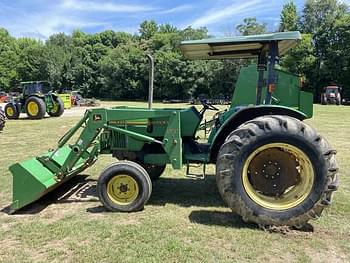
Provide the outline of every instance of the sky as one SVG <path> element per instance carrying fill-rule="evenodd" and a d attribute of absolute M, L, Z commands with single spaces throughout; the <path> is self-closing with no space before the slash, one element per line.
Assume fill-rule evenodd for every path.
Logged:
<path fill-rule="evenodd" d="M 222 36 L 235 34 L 235 28 L 245 17 L 255 17 L 261 22 L 266 22 L 268 30 L 274 30 L 278 27 L 281 9 L 286 0 L 201 0 L 184 1 L 178 0 L 167 1 L 161 0 L 150 0 L 146 1 L 136 0 L 51 0 L 0 0 L 0 27 L 5 27 L 14 37 L 31 37 L 44 39 L 52 34 L 60 32 L 70 33 L 75 29 L 79 29 L 85 32 L 92 33 L 110 29 L 117 31 L 123 31 L 131 33 L 137 33 L 141 21 L 154 19 L 159 24 L 169 23 L 181 29 L 191 26 L 195 28 L 202 27 L 207 27 L 211 35 Z M 301 10 L 304 2 L 303 0 L 296 0 L 297 8 Z"/>

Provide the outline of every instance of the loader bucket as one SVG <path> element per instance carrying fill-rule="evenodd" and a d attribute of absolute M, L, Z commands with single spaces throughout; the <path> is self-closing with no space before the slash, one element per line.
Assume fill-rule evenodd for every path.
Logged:
<path fill-rule="evenodd" d="M 91 163 L 90 155 L 87 154 L 80 158 L 71 171 L 65 175 L 62 179 L 58 179 L 55 173 L 52 171 L 36 158 L 29 159 L 12 165 L 9 169 L 13 176 L 13 202 L 10 209 L 10 213 L 13 213 L 17 210 L 37 200 L 46 194 L 50 192 L 82 171 Z M 58 149 L 51 158 L 58 166 L 62 166 L 72 150 L 69 146 L 65 146 Z M 47 152 L 40 156 L 51 156 L 53 152 Z"/>

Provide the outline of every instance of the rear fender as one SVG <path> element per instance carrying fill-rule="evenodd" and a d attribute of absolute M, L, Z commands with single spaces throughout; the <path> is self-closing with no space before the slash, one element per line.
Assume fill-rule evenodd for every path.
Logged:
<path fill-rule="evenodd" d="M 242 108 L 235 112 L 228 118 L 226 120 L 217 131 L 213 130 L 213 132 L 216 132 L 211 143 L 210 154 L 210 162 L 215 163 L 219 151 L 221 146 L 224 142 L 226 138 L 232 131 L 236 129 L 242 124 L 248 121 L 261 116 L 270 115 L 283 115 L 293 117 L 301 120 L 308 119 L 307 115 L 300 111 L 287 107 L 275 105 L 261 105 L 257 106 L 247 107 Z"/>

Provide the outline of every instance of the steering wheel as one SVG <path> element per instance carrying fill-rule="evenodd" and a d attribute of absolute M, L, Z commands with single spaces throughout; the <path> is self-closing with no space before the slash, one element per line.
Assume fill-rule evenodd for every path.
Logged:
<path fill-rule="evenodd" d="M 204 109 L 207 109 L 215 111 L 219 111 L 220 110 L 211 104 L 206 101 L 208 100 L 202 99 L 204 100 L 200 100 L 201 104 L 203 105 Z"/>

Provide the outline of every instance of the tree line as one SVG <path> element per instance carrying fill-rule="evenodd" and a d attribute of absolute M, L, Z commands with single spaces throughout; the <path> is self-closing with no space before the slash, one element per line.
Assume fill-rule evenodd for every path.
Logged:
<path fill-rule="evenodd" d="M 88 34 L 78 30 L 69 35 L 62 33 L 52 35 L 45 41 L 26 38 L 13 38 L 6 29 L 0 27 L 0 90 L 10 91 L 16 87 L 20 81 L 35 80 L 49 80 L 57 90 L 69 89 L 81 91 L 85 96 L 109 99 L 147 99 L 148 65 L 145 53 L 151 53 L 155 59 L 155 99 L 186 99 L 204 94 L 215 98 L 219 93 L 230 98 L 241 66 L 247 62 L 238 60 L 210 61 L 190 61 L 183 58 L 179 49 L 180 42 L 184 40 L 193 40 L 211 37 L 206 28 L 191 28 L 179 29 L 169 24 L 160 25 L 153 20 L 141 22 L 138 35 L 109 30 L 94 34 Z M 350 17 L 348 6 L 336 0 L 306 0 L 302 11 L 298 13 L 294 1 L 286 2 L 281 13 L 281 22 L 277 31 L 285 31 L 300 30 L 304 36 L 302 42 L 282 59 L 281 65 L 286 70 L 306 77 L 306 90 L 312 91 L 318 99 L 324 86 L 334 83 L 343 87 L 345 92 L 350 96 L 350 61 L 348 52 L 350 43 Z M 253 18 L 246 18 L 235 29 L 237 34 L 245 35 L 265 33 L 267 26 Z"/>

